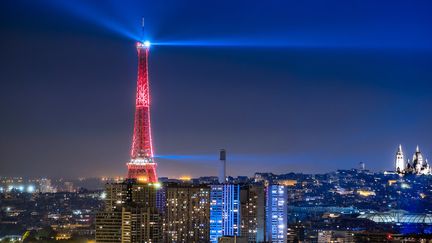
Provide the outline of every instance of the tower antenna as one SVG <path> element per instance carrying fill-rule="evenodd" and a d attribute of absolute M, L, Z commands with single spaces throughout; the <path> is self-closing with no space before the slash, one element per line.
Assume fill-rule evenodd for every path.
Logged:
<path fill-rule="evenodd" d="M 144 23 L 144 17 L 142 17 L 142 21 L 141 26 L 142 27 L 141 32 L 141 39 L 143 42 L 144 38 L 144 25 L 145 21 Z"/>

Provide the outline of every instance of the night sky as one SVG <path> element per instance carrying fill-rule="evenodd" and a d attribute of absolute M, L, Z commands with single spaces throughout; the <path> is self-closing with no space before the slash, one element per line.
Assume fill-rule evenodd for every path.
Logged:
<path fill-rule="evenodd" d="M 125 175 L 132 135 L 137 63 L 135 42 L 140 36 L 140 17 L 145 16 L 145 37 L 158 45 L 151 46 L 150 62 L 153 138 L 159 165 L 159 176 L 177 177 L 184 175 L 196 176 L 217 174 L 218 149 L 225 148 L 228 152 L 228 175 L 251 175 L 255 172 L 323 172 L 357 167 L 362 160 L 370 170 L 391 170 L 397 146 L 401 143 L 410 159 L 417 143 L 425 156 L 432 159 L 432 3 L 428 1 L 291 1 L 128 1 L 8 0 L 0 2 L 0 174 L 4 176 L 50 176 L 79 177 Z"/>

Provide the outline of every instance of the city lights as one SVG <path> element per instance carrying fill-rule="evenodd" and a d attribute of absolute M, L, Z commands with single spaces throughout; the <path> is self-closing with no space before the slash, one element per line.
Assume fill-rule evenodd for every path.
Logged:
<path fill-rule="evenodd" d="M 11 1 L 1 4 L 2 24 L 2 98 L 2 171 L 6 176 L 0 175 L 0 242 L 121 242 L 178 243 L 183 242 L 238 243 L 273 242 L 429 242 L 432 238 L 432 167 L 427 159 L 431 151 L 428 110 L 432 102 L 432 35 L 430 31 L 432 5 L 408 1 L 385 3 L 381 1 L 329 1 L 281 1 L 275 4 L 250 1 L 246 3 L 201 1 L 198 5 L 185 2 L 168 4 L 155 1 Z M 144 30 L 144 13 L 150 24 Z"/>
<path fill-rule="evenodd" d="M 33 185 L 29 185 L 28 187 L 27 185 L 27 191 L 28 193 L 32 193 L 35 192 L 35 187 Z"/>
<path fill-rule="evenodd" d="M 179 178 L 180 180 L 185 181 L 190 181 L 191 179 L 191 177 L 189 176 L 183 176 Z"/>

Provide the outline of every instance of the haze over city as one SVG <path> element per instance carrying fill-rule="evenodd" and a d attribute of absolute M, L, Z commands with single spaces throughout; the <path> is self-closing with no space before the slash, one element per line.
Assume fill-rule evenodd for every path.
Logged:
<path fill-rule="evenodd" d="M 430 2 L 404 1 L 381 2 L 373 1 L 327 1 L 312 5 L 306 2 L 251 2 L 149 1 L 114 1 L 101 5 L 96 1 L 76 1 L 72 7 L 65 1 L 3 1 L 0 5 L 1 40 L 0 133 L 0 170 L 4 176 L 51 176 L 80 177 L 124 175 L 129 157 L 132 136 L 137 63 L 135 41 L 140 34 L 139 21 L 145 15 L 145 36 L 154 43 L 149 58 L 152 105 L 152 121 L 153 139 L 159 175 L 167 177 L 217 175 L 218 149 L 225 148 L 228 154 L 228 175 L 252 175 L 255 171 L 322 173 L 340 168 L 349 169 L 364 161 L 370 170 L 391 170 L 394 166 L 394 155 L 400 143 L 410 155 L 418 144 L 427 158 L 432 154 L 431 104 L 432 78 L 431 38 L 432 8 Z"/>

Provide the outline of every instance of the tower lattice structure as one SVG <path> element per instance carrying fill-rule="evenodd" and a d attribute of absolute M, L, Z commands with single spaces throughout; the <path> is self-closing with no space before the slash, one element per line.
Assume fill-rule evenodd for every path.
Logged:
<path fill-rule="evenodd" d="M 134 124 L 134 129 L 131 153 L 131 159 L 129 163 L 127 163 L 128 171 L 128 178 L 135 179 L 141 182 L 148 182 L 152 183 L 157 182 L 156 164 L 154 160 L 153 154 L 150 117 L 150 94 L 149 89 L 148 66 L 149 45 L 145 43 L 137 42 L 138 62 L 138 73 L 137 82 L 136 105 Z"/>

